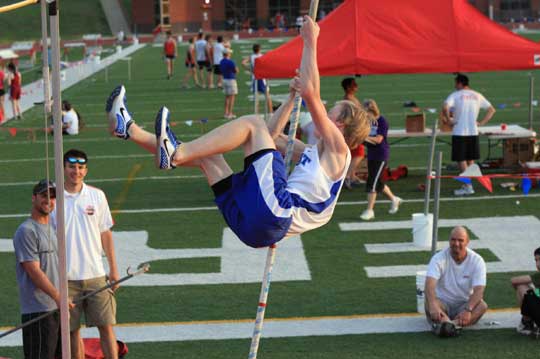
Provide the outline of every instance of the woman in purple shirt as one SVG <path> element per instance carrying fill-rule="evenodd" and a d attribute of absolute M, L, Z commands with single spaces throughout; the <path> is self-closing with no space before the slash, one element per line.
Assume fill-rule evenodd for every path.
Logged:
<path fill-rule="evenodd" d="M 387 141 L 388 123 L 386 119 L 380 115 L 380 111 L 375 101 L 370 99 L 365 102 L 364 107 L 371 117 L 371 130 L 369 135 L 365 140 L 367 150 L 368 168 L 368 178 L 366 183 L 366 187 L 368 203 L 367 209 L 361 214 L 360 218 L 364 220 L 370 220 L 374 218 L 374 207 L 376 199 L 378 193 L 382 192 L 391 200 L 391 206 L 388 213 L 393 214 L 397 212 L 402 201 L 402 199 L 394 195 L 388 186 L 382 181 L 382 176 L 387 164 L 389 156 L 389 146 Z"/>

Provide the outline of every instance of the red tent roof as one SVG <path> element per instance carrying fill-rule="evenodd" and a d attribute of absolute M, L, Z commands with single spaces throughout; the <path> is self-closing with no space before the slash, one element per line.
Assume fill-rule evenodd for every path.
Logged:
<path fill-rule="evenodd" d="M 464 0 L 347 0 L 319 23 L 321 29 L 318 45 L 318 64 L 321 75 L 383 74 L 396 73 L 437 73 L 532 69 L 540 67 L 540 45 L 519 36 L 491 21 Z M 294 70 L 299 67 L 303 42 L 299 36 L 289 42 L 269 52 L 256 60 L 255 75 L 259 78 L 291 78 L 294 74 Z"/>

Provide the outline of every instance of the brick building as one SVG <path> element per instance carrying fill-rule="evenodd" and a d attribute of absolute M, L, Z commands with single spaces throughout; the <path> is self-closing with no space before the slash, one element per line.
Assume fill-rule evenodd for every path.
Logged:
<path fill-rule="evenodd" d="M 276 17 L 288 27 L 294 27 L 296 17 L 300 14 L 305 14 L 309 11 L 310 0 L 132 0 L 132 21 L 135 32 L 142 33 L 148 33 L 160 23 L 164 29 L 170 29 L 175 33 L 206 31 L 221 31 L 226 30 L 239 31 L 245 29 L 273 28 L 277 26 Z M 524 18 L 535 19 L 540 18 L 540 0 L 468 0 L 482 12 L 488 16 L 490 3 L 492 3 L 494 19 L 499 21 L 520 20 Z M 319 0 L 319 9 L 322 15 L 328 13 L 340 4 L 343 0 Z"/>

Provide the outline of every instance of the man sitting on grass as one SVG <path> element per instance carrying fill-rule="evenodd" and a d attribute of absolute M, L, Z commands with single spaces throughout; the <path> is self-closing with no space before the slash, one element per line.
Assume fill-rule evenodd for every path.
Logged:
<path fill-rule="evenodd" d="M 301 32 L 304 45 L 299 77 L 292 79 L 288 98 L 273 115 L 268 124 L 259 116 L 244 116 L 223 125 L 193 141 L 180 143 L 169 127 L 169 110 L 163 106 L 156 119 L 155 137 L 135 124 L 128 113 L 125 102 L 125 90 L 123 85 L 112 92 L 107 105 L 112 132 L 119 137 L 130 139 L 156 155 L 156 165 L 162 169 L 169 169 L 179 166 L 197 166 L 202 170 L 215 194 L 215 201 L 232 231 L 247 245 L 253 247 L 269 246 L 284 238 L 296 235 L 326 224 L 332 216 L 350 161 L 349 147 L 354 147 L 363 142 L 370 129 L 366 113 L 348 100 L 339 102 L 327 113 L 320 97 L 320 84 L 316 58 L 316 48 L 319 26 L 307 16 Z M 282 154 L 285 149 L 286 140 L 282 132 L 294 105 L 294 94 L 298 90 L 306 102 L 321 139 L 315 146 L 307 146 L 299 140 L 295 142 L 293 159 L 297 165 L 288 178 Z M 241 146 L 245 152 L 244 171 L 235 174 L 224 159 L 222 154 Z"/>
<path fill-rule="evenodd" d="M 464 227 L 458 226 L 451 231 L 449 242 L 449 247 L 434 255 L 429 264 L 425 284 L 426 306 L 426 314 L 428 322 L 432 324 L 434 333 L 440 336 L 456 336 L 459 332 L 459 328 L 475 324 L 487 310 L 488 306 L 483 299 L 486 282 L 486 266 L 482 257 L 467 247 L 470 239 L 467 231 Z"/>
<path fill-rule="evenodd" d="M 529 275 L 524 275 L 511 278 L 511 283 L 516 292 L 517 300 L 521 310 L 522 317 L 517 329 L 518 333 L 525 335 L 530 335 L 538 331 L 538 326 L 534 324 L 540 324 L 540 293 L 538 288 L 540 288 L 540 247 L 534 251 L 534 255 L 537 271 Z"/>

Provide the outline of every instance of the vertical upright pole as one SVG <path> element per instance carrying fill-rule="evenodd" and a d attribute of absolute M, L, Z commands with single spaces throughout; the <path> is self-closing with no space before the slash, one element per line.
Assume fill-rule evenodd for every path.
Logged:
<path fill-rule="evenodd" d="M 441 176 L 442 168 L 442 161 L 443 155 L 442 150 L 438 152 L 436 167 L 437 165 L 436 173 L 434 193 L 434 205 L 433 228 L 433 232 L 431 252 L 431 256 L 433 256 L 437 250 L 438 234 L 438 221 L 439 217 L 440 197 Z"/>
<path fill-rule="evenodd" d="M 433 159 L 436 141 L 437 119 L 435 119 L 433 125 L 432 130 L 431 143 L 427 166 L 426 180 L 425 185 L 424 208 L 424 215 L 427 216 L 429 212 L 430 193 L 431 189 L 431 178 L 433 163 Z"/>
<path fill-rule="evenodd" d="M 529 71 L 529 87 L 530 85 L 529 92 L 529 130 L 533 131 L 533 108 L 534 88 L 534 78 L 531 71 L 530 73 Z"/>
<path fill-rule="evenodd" d="M 57 186 L 56 211 L 59 269 L 60 312 L 61 320 L 62 358 L 71 358 L 70 349 L 69 314 L 68 305 L 68 292 L 66 266 L 66 248 L 65 233 L 64 210 L 64 194 L 63 149 L 62 128 L 60 66 L 60 45 L 59 22 L 59 0 L 49 2 L 49 13 L 51 37 L 52 69 L 53 116 L 54 120 L 55 177 Z"/>
<path fill-rule="evenodd" d="M 489 0 L 489 6 L 488 11 L 489 19 L 493 21 L 494 19 L 494 13 L 493 0 Z"/>
<path fill-rule="evenodd" d="M 254 100 L 254 114 L 257 115 L 259 114 L 259 103 L 258 84 L 258 79 L 254 78 L 253 82 L 254 90 L 253 96 Z"/>
<path fill-rule="evenodd" d="M 256 359 L 261 336 L 265 312 L 267 301 L 267 297 L 269 292 L 271 275 L 275 258 L 276 248 L 275 244 L 268 247 L 267 257 L 261 289 L 255 324 L 248 359 Z M 299 117 L 299 111 L 301 103 L 301 98 L 297 93 L 289 130 L 285 163 L 288 169 L 290 167 L 294 145 L 294 139 Z M 317 11 L 319 0 L 311 0 L 309 15 L 312 19 L 316 20 Z"/>
<path fill-rule="evenodd" d="M 41 15 L 42 49 L 42 69 L 44 89 L 44 107 L 45 117 L 49 114 L 51 110 L 50 87 L 50 79 L 49 66 L 48 49 L 47 12 L 47 6 L 46 1 L 41 1 Z"/>

